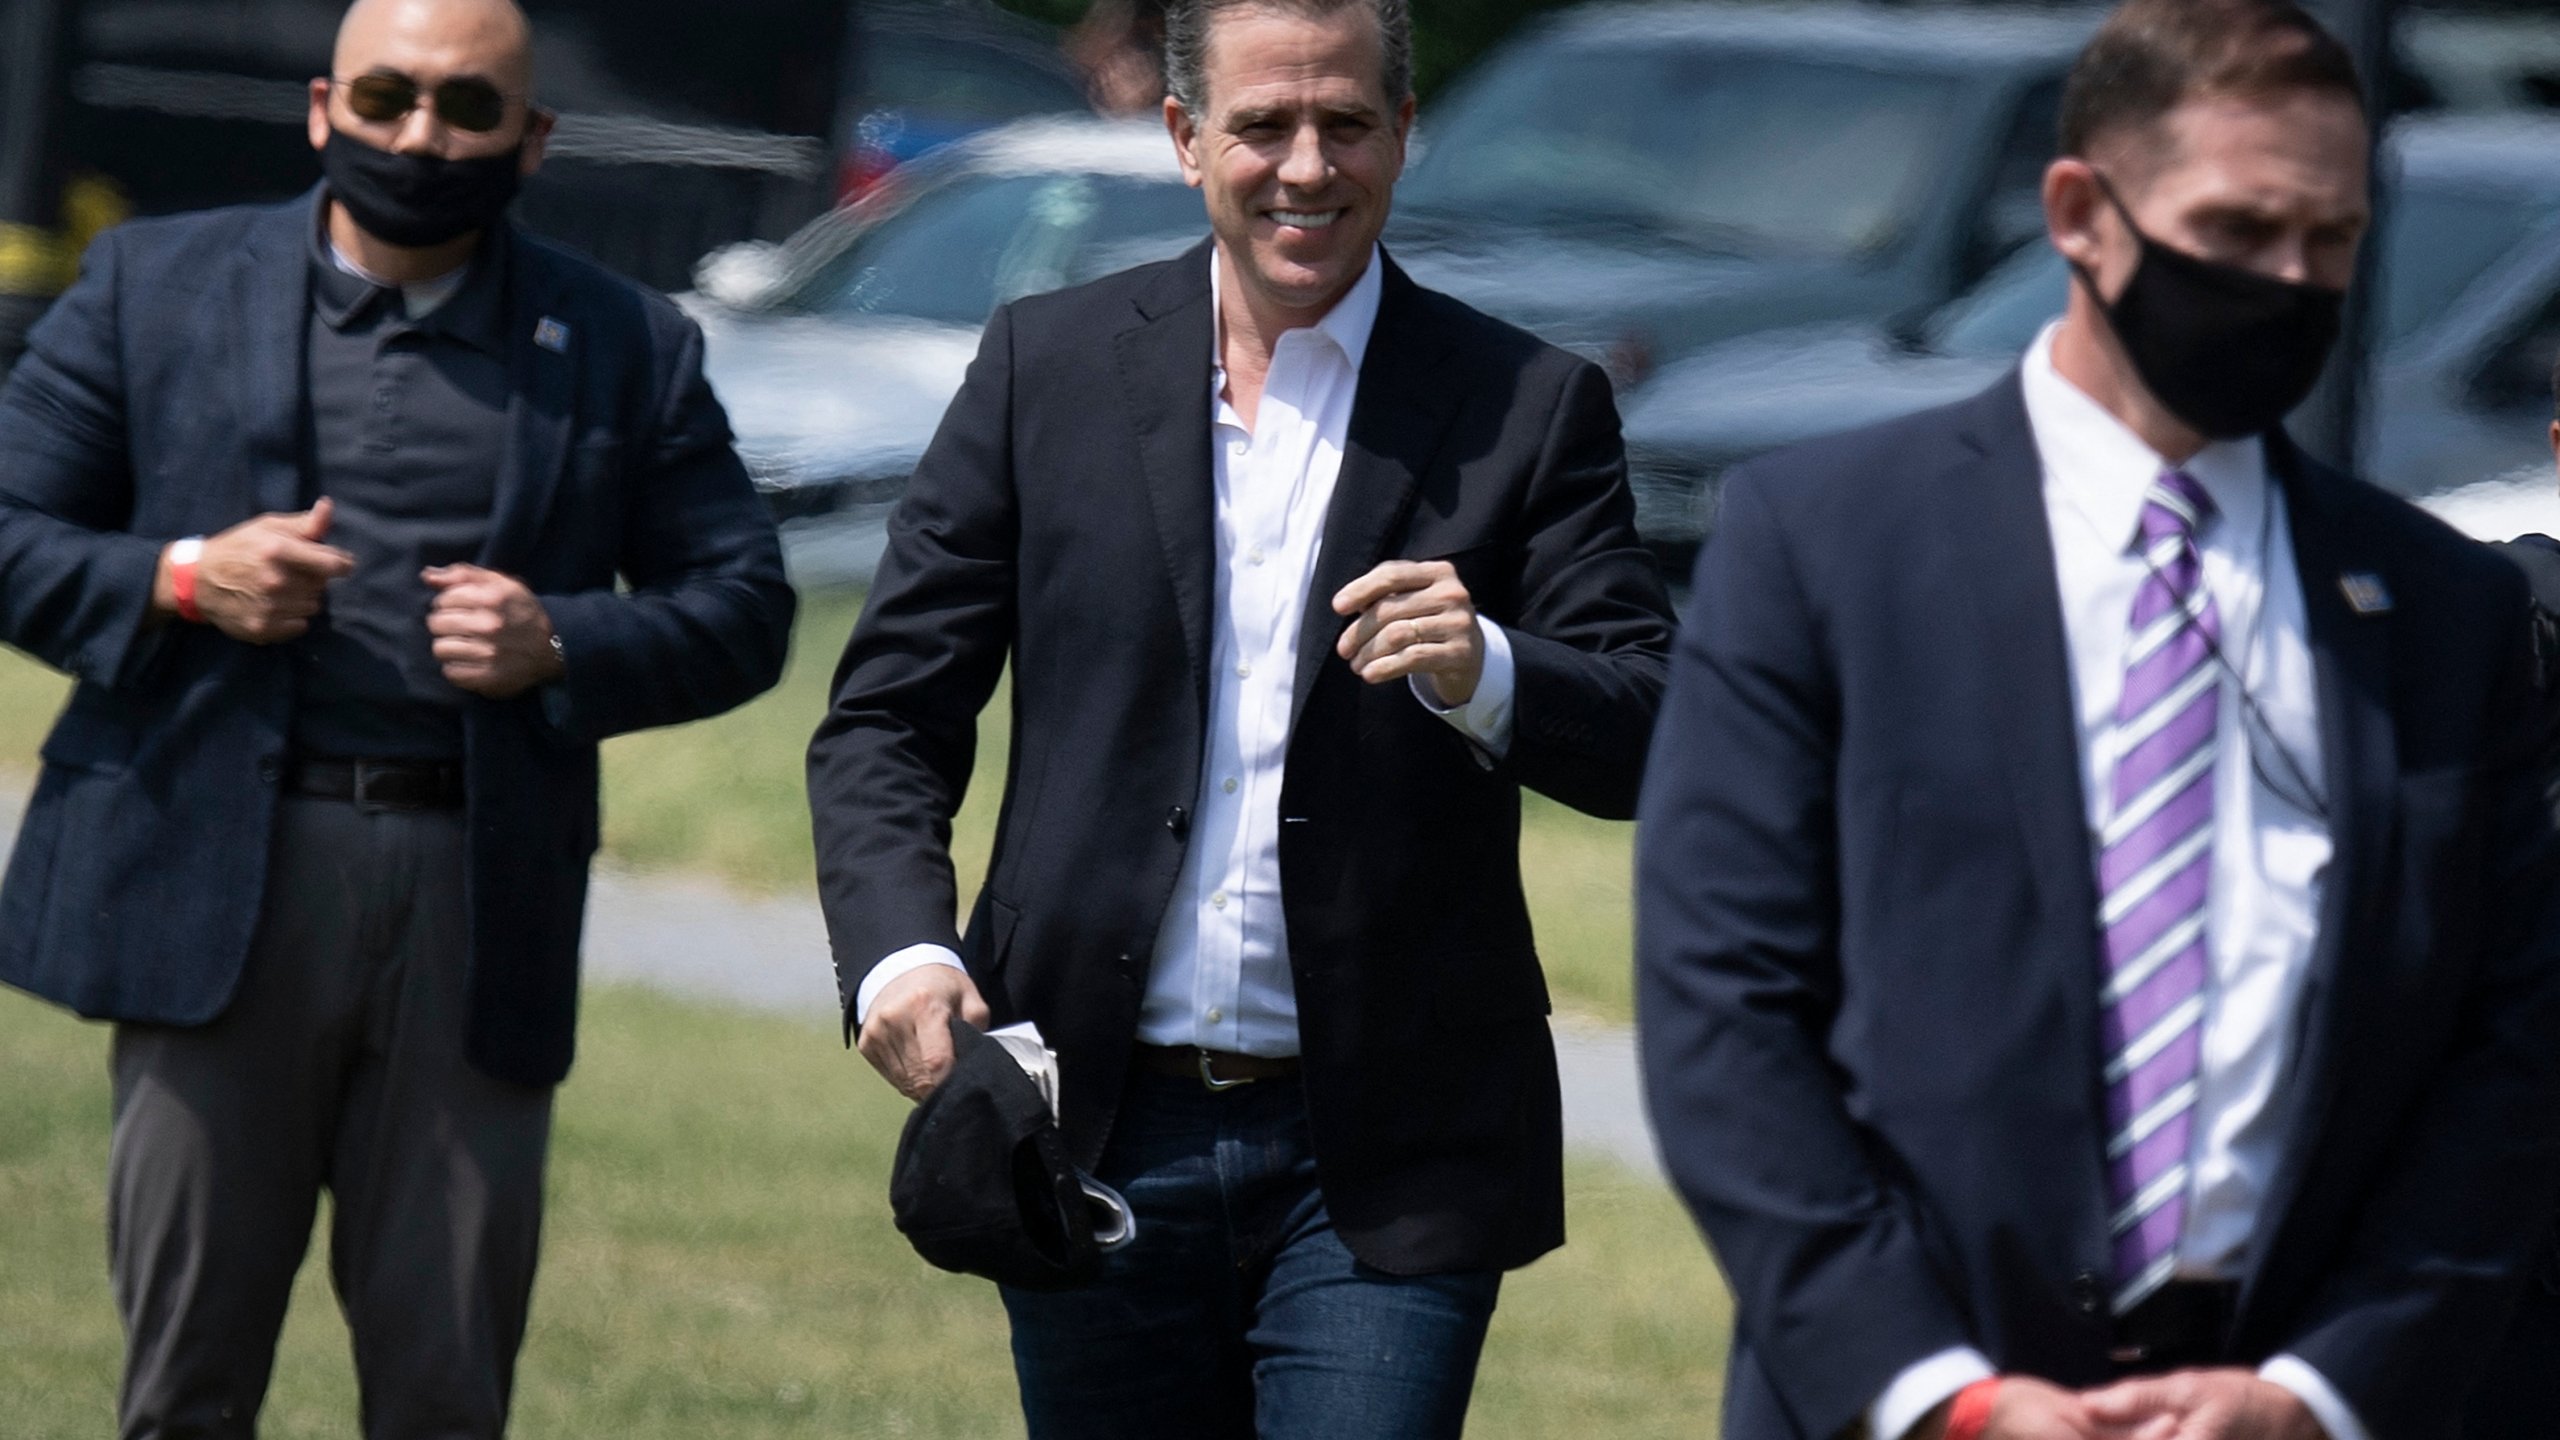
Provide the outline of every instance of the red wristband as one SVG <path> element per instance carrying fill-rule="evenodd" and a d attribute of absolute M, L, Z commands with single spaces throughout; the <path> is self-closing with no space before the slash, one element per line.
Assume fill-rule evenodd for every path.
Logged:
<path fill-rule="evenodd" d="M 202 623 L 203 617 L 196 603 L 197 585 L 197 569 L 202 547 L 201 536 L 175 542 L 170 548 L 171 589 L 177 615 L 188 623 Z"/>
<path fill-rule="evenodd" d="M 1988 1425 L 2001 1383 L 1996 1377 L 1975 1382 L 1958 1393 L 1952 1403 L 1944 1432 L 1944 1440 L 1977 1440 Z"/>

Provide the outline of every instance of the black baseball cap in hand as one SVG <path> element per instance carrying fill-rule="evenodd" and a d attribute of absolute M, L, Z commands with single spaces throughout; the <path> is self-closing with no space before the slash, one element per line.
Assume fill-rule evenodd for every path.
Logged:
<path fill-rule="evenodd" d="M 956 1060 L 946 1079 L 910 1116 L 901 1135 L 891 1175 L 890 1196 L 895 1222 L 921 1257 L 941 1268 L 1031 1290 L 1067 1290 L 1094 1279 L 1103 1253 L 1126 1243 L 1135 1231 L 1125 1200 L 1073 1166 L 1041 1089 L 998 1041 L 955 1017 L 950 1026 Z"/>

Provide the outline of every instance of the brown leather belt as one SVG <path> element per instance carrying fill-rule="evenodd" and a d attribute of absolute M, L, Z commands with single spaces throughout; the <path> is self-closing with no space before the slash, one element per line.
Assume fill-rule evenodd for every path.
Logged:
<path fill-rule="evenodd" d="M 1298 1057 L 1265 1057 L 1205 1050 L 1195 1046 L 1163 1046 L 1139 1044 L 1134 1047 L 1135 1063 L 1152 1073 L 1197 1080 L 1210 1090 L 1223 1090 L 1263 1080 L 1286 1078 L 1298 1074 L 1302 1064 Z"/>
<path fill-rule="evenodd" d="M 456 763 L 372 760 L 306 756 L 287 761 L 283 777 L 285 789 L 294 794 L 347 801 L 371 808 L 410 811 L 460 808 L 465 801 L 463 767 Z"/>

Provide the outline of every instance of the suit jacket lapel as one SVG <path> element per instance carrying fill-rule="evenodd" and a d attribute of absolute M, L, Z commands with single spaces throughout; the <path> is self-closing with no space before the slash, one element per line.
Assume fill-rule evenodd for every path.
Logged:
<path fill-rule="evenodd" d="M 2320 898 L 2319 929 L 2296 1014 L 2293 1057 L 2284 1086 L 2286 1148 L 2263 1202 L 2261 1233 L 2279 1240 L 2326 1122 L 2358 1007 L 2353 1002 L 2358 973 L 2344 960 L 2350 938 L 2372 925 L 2380 888 L 2372 880 L 2385 853 L 2395 810 L 2396 738 L 2388 705 L 2389 623 L 2387 617 L 2357 614 L 2346 601 L 2340 577 L 2375 567 L 2363 562 L 2339 509 L 2334 487 L 2279 433 L 2268 438 L 2268 469 L 2283 487 L 2314 665 L 2322 752 L 2320 770 L 2333 847 Z M 2248 1282 L 2250 1295 L 2267 1270 L 2273 1243 L 2258 1248 Z"/>
<path fill-rule="evenodd" d="M 1214 604 L 1215 526 L 1210 394 L 1215 331 L 1209 272 L 1211 245 L 1206 242 L 1171 264 L 1138 303 L 1140 324 L 1114 338 L 1114 357 L 1130 416 L 1166 571 L 1176 601 L 1197 712 L 1206 722 L 1210 641 Z"/>
<path fill-rule="evenodd" d="M 584 340 L 577 326 L 553 312 L 561 300 L 554 277 L 536 250 L 517 242 L 510 230 L 494 230 L 490 258 L 508 267 L 506 317 L 510 390 L 506 447 L 498 478 L 493 517 L 479 563 L 511 575 L 523 572 L 560 484 L 574 418 L 574 399 Z"/>
<path fill-rule="evenodd" d="M 232 272 L 233 314 L 245 331 L 230 351 L 243 452 L 249 467 L 247 500 L 252 513 L 288 513 L 304 507 L 304 418 L 309 400 L 305 381 L 311 289 L 309 228 L 317 224 L 318 192 L 314 192 L 262 218 Z"/>
<path fill-rule="evenodd" d="M 1968 450 L 1943 481 L 1951 491 L 1940 538 L 1957 549 L 1957 573 L 1973 577 L 1968 589 L 1985 681 L 1995 667 L 2001 700 L 1989 709 L 2005 758 L 2010 795 L 2039 891 L 2057 912 L 2087 918 L 2087 985 L 2077 988 L 2094 1045 L 2100 957 L 2096 895 L 2069 657 L 2040 462 L 2015 374 L 1976 401 L 1960 436 Z"/>
<path fill-rule="evenodd" d="M 2041 462 L 2016 373 L 1974 402 L 1958 434 L 1963 450 L 1936 482 L 1947 495 L 1936 540 L 1953 548 L 1949 572 L 1959 578 L 1970 608 L 1948 619 L 1961 666 L 1945 680 L 1992 697 L 1984 712 L 2004 763 L 2005 787 L 2034 886 L 2063 948 L 2051 956 L 2013 956 L 2019 987 L 2050 994 L 2065 1016 L 2062 1043 L 2086 1058 L 2083 1097 L 2090 1142 L 2076 1154 L 2056 1156 L 2053 1163 L 2082 1170 L 2083 1209 L 2069 1221 L 2092 1253 L 2104 1253 L 2108 1229 L 2102 1156 L 2107 1129 L 2099 996 L 2104 972 L 2094 857 L 2088 828 L 2079 729 Z"/>
<path fill-rule="evenodd" d="M 1421 480 L 1462 400 L 1453 385 L 1430 383 L 1444 374 L 1445 337 L 1424 328 L 1419 288 L 1388 258 L 1384 270 L 1378 315 L 1362 365 L 1339 472 L 1299 633 L 1292 725 L 1307 712 L 1312 689 L 1331 660 L 1345 622 L 1331 607 L 1334 594 L 1390 557 L 1390 548 L 1407 529 Z"/>

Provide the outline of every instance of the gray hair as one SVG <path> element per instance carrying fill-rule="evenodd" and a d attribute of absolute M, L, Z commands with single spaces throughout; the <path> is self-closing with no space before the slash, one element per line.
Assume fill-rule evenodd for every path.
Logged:
<path fill-rule="evenodd" d="M 1412 20 L 1409 0 L 1169 0 L 1164 15 L 1165 73 L 1168 92 L 1190 115 L 1202 115 L 1206 92 L 1205 73 L 1211 22 L 1218 13 L 1252 7 L 1311 17 L 1322 17 L 1356 9 L 1367 9 L 1377 21 L 1382 42 L 1382 83 L 1387 101 L 1393 106 L 1412 96 Z"/>

